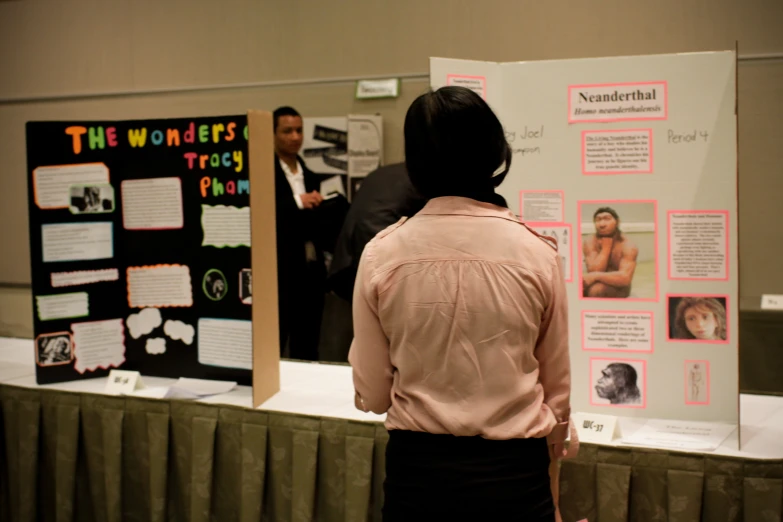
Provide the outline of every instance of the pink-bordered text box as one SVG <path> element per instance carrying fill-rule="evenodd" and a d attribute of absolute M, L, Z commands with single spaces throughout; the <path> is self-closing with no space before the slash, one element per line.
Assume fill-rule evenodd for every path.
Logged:
<path fill-rule="evenodd" d="M 659 284 L 658 271 L 659 265 L 658 228 L 658 204 L 657 200 L 581 200 L 577 202 L 578 235 L 577 248 L 577 254 L 574 267 L 578 267 L 577 274 L 579 289 L 579 299 L 587 301 L 608 302 L 612 301 L 631 302 L 658 302 L 659 298 Z M 583 289 L 583 272 L 582 268 L 583 262 L 582 231 L 581 232 L 582 216 L 582 206 L 585 204 L 596 204 L 602 206 L 610 206 L 620 204 L 652 204 L 653 208 L 653 218 L 654 229 L 653 233 L 654 251 L 653 255 L 654 259 L 654 267 L 655 293 L 654 297 L 634 298 L 636 297 L 618 298 L 585 297 Z M 621 231 L 623 224 L 623 216 L 619 215 Z M 632 280 L 632 292 L 633 290 L 633 278 Z M 592 222 L 592 216 L 590 218 Z"/>
<path fill-rule="evenodd" d="M 480 95 L 486 102 L 487 98 L 487 84 L 485 76 L 468 75 L 458 74 L 447 74 L 446 86 L 460 86 L 468 88 Z"/>
<path fill-rule="evenodd" d="M 667 263 L 667 275 L 669 280 L 682 281 L 729 281 L 730 266 L 729 235 L 730 237 L 729 220 L 729 210 L 669 210 L 667 213 L 667 254 L 668 258 Z M 701 214 L 721 214 L 724 218 L 725 247 L 724 251 L 725 267 L 725 277 L 720 277 L 716 278 L 710 277 L 673 277 L 672 262 L 673 253 L 672 248 L 671 216 L 674 214 L 688 214 L 692 215 Z"/>
<path fill-rule="evenodd" d="M 653 138 L 652 129 L 648 128 L 642 129 L 618 129 L 586 130 L 582 131 L 581 136 L 582 173 L 585 175 L 608 175 L 631 174 L 651 174 L 653 171 Z M 639 169 L 597 170 L 588 170 L 587 163 L 587 137 L 591 134 L 605 134 L 608 133 L 614 134 L 633 133 L 648 133 L 648 157 L 646 169 Z"/>
<path fill-rule="evenodd" d="M 685 405 L 709 405 L 711 400 L 710 369 L 710 365 L 708 360 L 686 360 L 684 363 Z M 706 387 L 706 399 L 702 401 L 694 400 L 689 397 L 689 393 L 691 384 L 689 382 L 690 366 L 697 363 L 702 364 L 705 370 L 705 379 L 704 383 Z"/>
<path fill-rule="evenodd" d="M 666 294 L 667 319 L 666 330 L 667 341 L 677 343 L 715 344 L 729 344 L 731 332 L 729 331 L 730 317 L 730 300 L 728 295 L 724 294 L 706 294 L 689 293 L 685 294 Z M 726 340 L 679 339 L 671 338 L 672 325 L 672 320 L 677 318 L 672 318 L 671 308 L 670 303 L 672 299 L 687 298 L 685 297 L 723 299 L 725 302 L 725 317 L 724 317 L 726 332 Z"/>
<path fill-rule="evenodd" d="M 591 84 L 568 85 L 568 123 L 624 122 L 625 121 L 653 121 L 666 120 L 668 117 L 668 81 L 650 81 L 646 82 L 629 82 L 613 83 Z M 573 104 L 574 94 L 574 90 L 605 89 L 610 89 L 616 87 L 622 87 L 639 88 L 653 85 L 659 85 L 663 87 L 663 106 L 662 115 L 658 116 L 630 116 L 626 117 L 610 115 L 605 117 L 587 118 L 574 118 Z M 601 107 L 594 107 L 597 109 Z"/>
<path fill-rule="evenodd" d="M 654 316 L 653 312 L 647 311 L 623 310 L 625 311 L 609 310 L 584 310 L 581 312 L 582 350 L 585 351 L 617 352 L 632 353 L 652 353 L 654 349 Z M 624 348 L 606 347 L 588 347 L 587 335 L 588 331 L 585 325 L 585 318 L 586 314 L 604 314 L 608 316 L 635 315 L 644 315 L 649 317 L 649 348 L 644 350 Z"/>
<path fill-rule="evenodd" d="M 616 408 L 621 408 L 644 409 L 647 407 L 647 361 L 642 359 L 605 358 L 603 357 L 592 357 L 589 359 L 590 371 L 589 389 L 590 403 L 592 406 Z M 637 372 L 637 386 L 639 387 L 641 402 L 638 404 L 608 404 L 595 401 L 596 392 L 594 388 L 597 382 L 594 371 L 594 362 L 600 362 L 604 367 L 611 363 L 625 363 L 631 365 Z M 639 385 L 641 380 L 641 386 Z"/>

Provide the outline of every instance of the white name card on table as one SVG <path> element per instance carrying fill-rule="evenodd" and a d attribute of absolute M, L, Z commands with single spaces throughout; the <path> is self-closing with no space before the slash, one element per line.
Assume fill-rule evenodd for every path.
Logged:
<path fill-rule="evenodd" d="M 779 310 L 783 311 L 783 295 L 776 295 L 766 294 L 762 295 L 761 302 L 761 309 L 766 310 Z"/>
<path fill-rule="evenodd" d="M 611 443 L 616 438 L 621 437 L 620 428 L 617 417 L 609 415 L 581 413 L 575 413 L 572 417 L 580 442 L 607 444 Z"/>
<path fill-rule="evenodd" d="M 109 374 L 105 389 L 105 393 L 113 395 L 123 395 L 130 394 L 136 391 L 145 388 L 139 371 L 111 370 Z"/>
<path fill-rule="evenodd" d="M 638 431 L 623 439 L 623 444 L 641 446 L 700 451 L 715 451 L 727 437 L 736 429 L 736 425 L 712 423 L 653 419 L 646 422 Z"/>

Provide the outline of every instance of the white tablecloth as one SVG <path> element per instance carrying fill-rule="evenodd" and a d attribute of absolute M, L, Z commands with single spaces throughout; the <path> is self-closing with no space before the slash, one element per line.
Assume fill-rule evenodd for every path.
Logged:
<path fill-rule="evenodd" d="M 365 421 L 383 421 L 385 416 L 364 413 L 355 409 L 353 402 L 353 391 L 350 367 L 337 365 L 281 361 L 281 390 L 259 408 L 264 410 Z M 754 459 L 783 459 L 783 397 L 748 395 L 741 395 L 741 437 L 742 447 L 738 450 L 738 430 L 734 431 L 715 452 L 710 454 Z M 40 387 L 36 384 L 33 344 L 31 340 L 0 338 L 0 382 L 11 385 L 27 387 Z M 250 387 L 238 386 L 229 393 L 207 397 L 200 400 L 205 403 L 252 407 L 252 391 Z M 39 386 L 44 388 L 78 392 L 104 393 L 107 378 L 96 378 L 64 383 Z M 627 437 L 642 426 L 644 419 L 620 418 L 621 431 Z M 145 386 L 169 386 L 176 380 L 143 376 Z"/>

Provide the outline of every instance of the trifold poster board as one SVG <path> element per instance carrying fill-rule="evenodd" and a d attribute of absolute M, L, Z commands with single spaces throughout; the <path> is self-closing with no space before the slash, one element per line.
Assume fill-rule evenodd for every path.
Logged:
<path fill-rule="evenodd" d="M 274 318 L 264 326 L 275 333 L 256 349 L 278 352 L 275 270 L 262 272 L 253 285 L 251 267 L 250 177 L 262 203 L 253 213 L 260 254 L 275 249 L 271 117 L 266 113 L 252 113 L 256 119 L 249 148 L 248 116 L 125 121 L 28 122 L 26 131 L 28 166 L 29 209 L 37 382 L 44 384 L 106 375 L 112 368 L 140 371 L 142 375 L 230 380 L 250 385 L 253 366 L 252 302 Z"/>
<path fill-rule="evenodd" d="M 514 152 L 511 172 L 498 190 L 527 225 L 557 240 L 567 283 L 572 371 L 572 408 L 575 412 L 738 424 L 738 287 L 736 53 L 732 52 L 705 53 L 508 63 L 504 64 L 432 58 L 431 86 L 464 85 L 484 97 L 501 119 Z"/>
<path fill-rule="evenodd" d="M 382 164 L 383 138 L 382 117 L 378 115 L 349 115 L 345 117 L 307 117 L 303 119 L 303 129 L 304 137 L 302 154 L 308 169 L 322 176 L 321 192 L 325 197 L 336 192 L 351 200 L 361 184 L 362 179 Z"/>

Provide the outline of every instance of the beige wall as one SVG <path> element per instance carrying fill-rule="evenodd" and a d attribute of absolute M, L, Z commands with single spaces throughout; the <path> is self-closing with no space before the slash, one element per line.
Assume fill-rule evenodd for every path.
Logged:
<path fill-rule="evenodd" d="M 423 80 L 404 82 L 401 99 L 356 103 L 351 83 L 322 84 L 106 97 L 59 98 L 68 95 L 336 77 L 427 73 L 429 56 L 508 61 L 730 49 L 738 39 L 741 54 L 783 53 L 783 3 L 779 0 L 660 0 L 653 2 L 606 0 L 600 2 L 519 0 L 345 0 L 328 4 L 309 0 L 168 0 L 161 2 L 135 0 L 0 0 L 0 175 L 4 196 L 0 211 L 0 283 L 29 283 L 24 122 L 29 120 L 151 118 L 238 113 L 250 108 L 270 109 L 282 103 L 296 105 L 305 115 L 324 116 L 377 111 L 384 116 L 387 162 L 402 159 L 401 125 L 406 107 L 427 85 Z M 783 293 L 783 274 L 778 269 L 783 253 L 783 228 L 763 229 L 776 222 L 777 199 L 783 192 L 783 130 L 783 61 L 742 62 L 740 66 L 740 117 L 741 293 L 744 307 L 756 307 L 760 293 Z M 30 331 L 29 296 L 24 289 L 0 289 L 0 334 Z M 46 101 L 23 101 L 36 96 L 52 97 Z"/>

